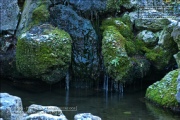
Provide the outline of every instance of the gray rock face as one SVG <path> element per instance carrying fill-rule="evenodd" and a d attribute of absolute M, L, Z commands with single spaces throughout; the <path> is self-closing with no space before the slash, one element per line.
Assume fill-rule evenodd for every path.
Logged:
<path fill-rule="evenodd" d="M 16 28 L 18 21 L 19 18 L 18 17 L 19 13 L 18 0 L 0 0 L 0 9 L 1 7 L 0 12 L 0 34 L 3 31 L 7 31 L 13 33 L 15 33 L 13 32 L 17 29 Z"/>
<path fill-rule="evenodd" d="M 146 30 L 144 30 L 138 34 L 137 37 L 139 40 L 143 40 L 147 45 L 152 45 L 157 41 L 157 37 L 156 34 L 153 33 L 153 32 Z"/>
<path fill-rule="evenodd" d="M 19 36 L 21 34 L 25 31 L 26 31 L 26 30 L 32 22 L 33 20 L 32 18 L 33 12 L 40 4 L 45 3 L 46 5 L 50 5 L 51 1 L 50 3 L 50 0 L 43 0 L 43 2 L 35 0 L 25 0 L 25 3 L 24 8 L 22 13 L 21 18 L 17 31 L 16 35 Z"/>
<path fill-rule="evenodd" d="M 159 37 L 158 45 L 165 47 L 163 48 L 168 48 L 172 47 L 172 45 L 174 42 L 172 36 L 171 38 L 171 33 L 173 30 L 173 26 L 168 25 L 170 26 L 165 27 L 160 34 Z"/>
<path fill-rule="evenodd" d="M 93 12 L 100 12 L 104 10 L 105 10 L 106 6 L 106 1 L 108 0 L 52 0 L 50 1 L 54 4 L 60 3 L 73 5 L 72 6 L 78 11 L 80 11 L 85 13 L 86 12 L 90 12 L 88 13 Z"/>
<path fill-rule="evenodd" d="M 92 26 L 90 21 L 79 16 L 78 15 L 75 11 L 70 8 L 66 6 L 62 5 L 58 4 L 60 5 L 56 5 L 53 7 L 51 7 L 50 12 L 51 19 L 50 21 L 53 25 L 66 31 L 71 35 L 73 42 L 73 57 L 72 68 L 74 76 L 78 79 L 86 79 L 92 77 L 94 78 L 97 77 L 98 71 L 98 63 L 97 50 L 98 42 L 97 35 L 95 31 Z"/>
<path fill-rule="evenodd" d="M 171 35 L 176 43 L 177 43 L 179 51 L 180 49 L 180 22 L 179 25 L 174 27 L 172 32 Z"/>
<path fill-rule="evenodd" d="M 5 120 L 23 120 L 23 113 L 24 115 L 23 108 L 21 98 L 14 96 L 10 95 L 7 93 L 0 93 L 0 97 L 1 103 L 0 109 L 1 113 L 0 114 L 0 118 L 3 118 Z"/>
<path fill-rule="evenodd" d="M 41 120 L 67 120 L 67 119 L 63 114 L 61 109 L 55 106 L 43 106 L 34 104 L 30 106 L 29 105 L 27 113 L 28 115 L 26 116 L 26 120 L 32 120 L 36 119 Z"/>
<path fill-rule="evenodd" d="M 174 55 L 174 57 L 178 66 L 179 69 L 180 67 L 180 52 L 178 52 L 178 53 Z"/>
<path fill-rule="evenodd" d="M 79 113 L 81 114 L 77 114 L 74 116 L 74 120 L 86 120 L 84 119 L 93 120 L 101 120 L 101 118 L 97 116 L 95 116 L 90 113 Z"/>
<path fill-rule="evenodd" d="M 170 24 L 170 21 L 167 19 L 136 19 L 135 22 L 135 27 L 140 30 L 144 30 L 144 29 L 156 32 L 157 31 L 161 30 L 166 26 Z"/>
<path fill-rule="evenodd" d="M 177 87 L 177 91 L 176 98 L 179 103 L 180 103 L 180 72 L 179 75 L 177 79 L 177 83 L 178 83 Z"/>

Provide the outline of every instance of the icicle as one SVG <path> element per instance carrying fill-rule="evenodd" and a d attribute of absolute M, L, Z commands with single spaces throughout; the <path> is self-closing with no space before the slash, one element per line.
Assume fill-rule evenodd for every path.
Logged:
<path fill-rule="evenodd" d="M 68 92 L 69 89 L 69 69 L 66 75 L 66 89 Z"/>

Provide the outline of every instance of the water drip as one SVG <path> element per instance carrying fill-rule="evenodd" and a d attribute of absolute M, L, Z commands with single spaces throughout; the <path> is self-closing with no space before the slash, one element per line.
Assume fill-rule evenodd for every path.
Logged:
<path fill-rule="evenodd" d="M 104 74 L 104 82 L 103 89 L 106 91 L 108 91 L 108 83 L 109 79 L 107 74 Z"/>
<path fill-rule="evenodd" d="M 66 86 L 65 88 L 68 92 L 69 88 L 69 69 L 66 75 Z"/>
<path fill-rule="evenodd" d="M 66 93 L 65 101 L 65 105 L 68 106 L 69 100 L 69 90 L 67 90 Z"/>

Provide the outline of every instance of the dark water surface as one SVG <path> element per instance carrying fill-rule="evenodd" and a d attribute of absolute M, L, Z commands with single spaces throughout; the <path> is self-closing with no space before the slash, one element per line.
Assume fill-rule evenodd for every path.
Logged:
<path fill-rule="evenodd" d="M 74 90 L 70 89 L 68 93 L 63 89 L 55 89 L 50 91 L 39 93 L 33 93 L 22 90 L 17 89 L 11 86 L 6 83 L 1 83 L 1 92 L 6 92 L 12 95 L 18 96 L 22 98 L 23 106 L 25 111 L 27 107 L 32 104 L 38 104 L 46 106 L 46 105 L 50 106 L 57 106 L 64 110 L 63 111 L 64 115 L 69 119 L 67 120 L 73 120 L 74 115 L 78 113 L 87 112 L 89 112 L 102 118 L 102 120 L 180 120 L 180 115 L 178 115 L 166 110 L 166 111 L 156 107 L 149 103 L 144 101 L 143 97 L 144 97 L 145 93 L 144 91 L 136 93 L 127 93 L 123 95 L 121 94 L 109 92 L 107 93 L 102 91 L 90 90 Z"/>

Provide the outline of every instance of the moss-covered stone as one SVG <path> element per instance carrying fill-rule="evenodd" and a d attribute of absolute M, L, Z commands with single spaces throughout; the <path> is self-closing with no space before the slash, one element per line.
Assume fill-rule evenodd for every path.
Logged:
<path fill-rule="evenodd" d="M 125 82 L 125 79 L 122 78 L 126 78 L 128 75 L 128 71 L 130 70 L 131 66 L 129 57 L 127 55 L 125 48 L 125 38 L 121 35 L 116 27 L 112 26 L 108 26 L 103 33 L 102 48 L 102 52 L 104 60 L 104 64 L 108 74 L 115 80 L 118 81 Z"/>
<path fill-rule="evenodd" d="M 115 26 L 118 30 L 122 36 L 126 38 L 126 40 L 132 40 L 133 36 L 132 32 L 129 26 L 131 25 L 126 25 L 123 21 L 122 23 L 122 18 L 108 18 L 104 20 L 103 19 L 101 29 L 104 30 L 109 26 Z"/>
<path fill-rule="evenodd" d="M 170 72 L 163 78 L 161 79 L 163 80 L 158 81 L 150 86 L 148 88 L 146 92 L 146 98 L 157 104 L 162 106 L 165 107 L 171 108 L 179 106 L 178 105 L 178 103 L 175 97 L 177 90 L 177 78 L 180 73 L 180 69 L 175 69 L 177 70 L 174 70 Z"/>
<path fill-rule="evenodd" d="M 48 10 L 48 6 L 46 4 L 42 4 L 34 10 L 32 15 L 33 23 L 34 24 L 36 25 L 40 23 L 41 22 L 46 22 L 48 20 L 50 15 Z"/>
<path fill-rule="evenodd" d="M 65 74 L 67 72 L 71 59 L 71 38 L 68 33 L 62 30 L 55 28 L 50 25 L 46 24 L 43 24 L 43 25 L 31 28 L 27 33 L 22 34 L 17 43 L 16 58 L 16 64 L 18 71 L 22 73 L 24 76 L 31 77 L 37 77 L 41 78 L 43 74 L 48 73 L 48 74 L 52 72 L 52 74 L 57 73 L 59 72 L 53 72 L 53 70 L 57 70 L 57 68 L 60 68 L 60 71 Z"/>

